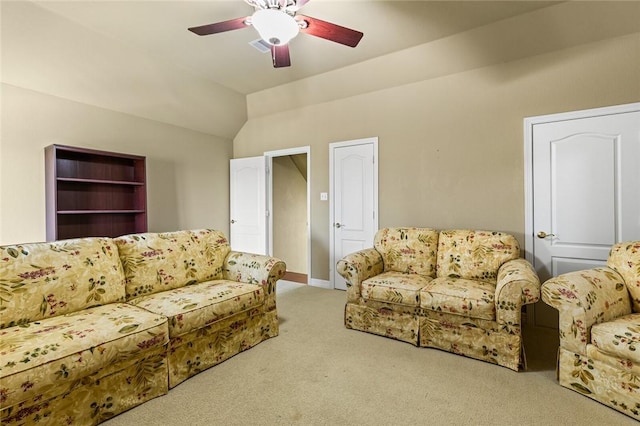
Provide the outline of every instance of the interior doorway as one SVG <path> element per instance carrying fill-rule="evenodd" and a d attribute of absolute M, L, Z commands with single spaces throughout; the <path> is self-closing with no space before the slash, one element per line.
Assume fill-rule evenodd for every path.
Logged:
<path fill-rule="evenodd" d="M 605 265 L 612 244 L 640 238 L 640 200 L 637 195 L 640 191 L 640 103 L 632 104 L 529 118 L 525 120 L 526 174 L 525 242 L 527 257 L 533 264 L 542 282 L 561 274 Z M 558 323 L 558 312 L 543 302 L 538 302 L 532 311 L 527 310 L 527 320 L 536 325 L 556 328 Z"/>
<path fill-rule="evenodd" d="M 330 275 L 331 281 L 330 288 L 347 290 L 346 281 L 337 271 L 336 263 L 346 255 L 373 246 L 375 233 L 378 229 L 378 164 L 377 160 L 378 146 L 378 137 L 372 137 L 363 139 L 341 142 L 331 143 L 329 148 L 330 166 L 330 221 L 331 225 L 330 240 Z"/>
<path fill-rule="evenodd" d="M 266 152 L 269 172 L 267 185 L 268 189 L 267 201 L 270 214 L 268 220 L 269 236 L 269 254 L 283 260 L 287 265 L 287 271 L 284 280 L 307 284 L 310 280 L 311 270 L 310 209 L 310 147 L 305 147 Z"/>

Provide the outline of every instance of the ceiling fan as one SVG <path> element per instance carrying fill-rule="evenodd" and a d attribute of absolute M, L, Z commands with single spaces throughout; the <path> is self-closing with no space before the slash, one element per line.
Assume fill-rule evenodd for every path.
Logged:
<path fill-rule="evenodd" d="M 253 26 L 258 32 L 261 38 L 270 45 L 274 68 L 291 66 L 288 42 L 300 32 L 312 35 L 351 47 L 356 47 L 363 36 L 361 32 L 297 13 L 300 8 L 311 0 L 243 0 L 256 10 L 252 15 L 200 26 L 188 28 L 189 31 L 201 36 L 219 33 Z"/>

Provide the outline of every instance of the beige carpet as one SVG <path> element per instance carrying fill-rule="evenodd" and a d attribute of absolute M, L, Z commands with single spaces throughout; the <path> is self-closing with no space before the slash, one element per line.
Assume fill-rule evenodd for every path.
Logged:
<path fill-rule="evenodd" d="M 406 343 L 344 328 L 342 320 L 345 292 L 285 283 L 279 286 L 278 303 L 281 334 L 192 378 L 170 391 L 168 395 L 152 400 L 104 423 L 109 426 L 134 425 L 477 425 L 638 425 L 636 421 L 605 406 L 558 385 L 555 379 L 555 356 L 557 337 L 546 329 L 527 329 L 525 334 L 529 371 L 517 373 L 502 367 L 432 349 L 418 348 Z"/>

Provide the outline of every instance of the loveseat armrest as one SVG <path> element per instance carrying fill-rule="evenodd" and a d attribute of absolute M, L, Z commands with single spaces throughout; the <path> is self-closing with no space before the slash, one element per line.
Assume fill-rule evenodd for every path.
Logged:
<path fill-rule="evenodd" d="M 631 300 L 621 275 L 612 269 L 604 266 L 592 269 L 579 271 L 563 274 L 548 280 L 542 285 L 542 298 L 544 302 L 559 311 L 559 324 L 560 346 L 572 352 L 586 355 L 586 346 L 591 340 L 590 332 L 592 325 L 610 320 L 631 313 Z"/>
<path fill-rule="evenodd" d="M 265 288 L 266 296 L 275 294 L 276 286 L 276 282 L 283 277 L 286 271 L 286 264 L 280 259 L 273 257 L 234 251 L 231 251 L 226 257 L 223 264 L 223 279 L 240 282 L 260 285 Z"/>
<path fill-rule="evenodd" d="M 347 302 L 356 302 L 360 297 L 361 283 L 365 280 L 382 273 L 384 269 L 384 265 L 382 255 L 374 248 L 369 248 L 356 252 L 352 253 L 346 256 L 337 263 L 337 272 L 346 280 L 347 290 Z"/>
<path fill-rule="evenodd" d="M 522 305 L 535 303 L 540 299 L 540 282 L 538 276 L 530 262 L 522 258 L 518 258 L 506 262 L 498 269 L 495 298 L 497 322 L 506 326 L 519 327 L 521 322 L 521 309 Z"/>

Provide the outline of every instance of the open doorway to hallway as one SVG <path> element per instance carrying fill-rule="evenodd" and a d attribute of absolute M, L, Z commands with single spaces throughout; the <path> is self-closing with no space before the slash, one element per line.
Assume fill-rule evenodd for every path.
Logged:
<path fill-rule="evenodd" d="M 310 272 L 309 192 L 309 155 L 308 148 L 296 149 L 270 152 L 265 154 L 270 158 L 270 184 L 269 199 L 271 215 L 269 219 L 270 235 L 270 254 L 283 260 L 287 265 L 287 272 L 283 280 L 306 284 L 309 280 Z"/>

